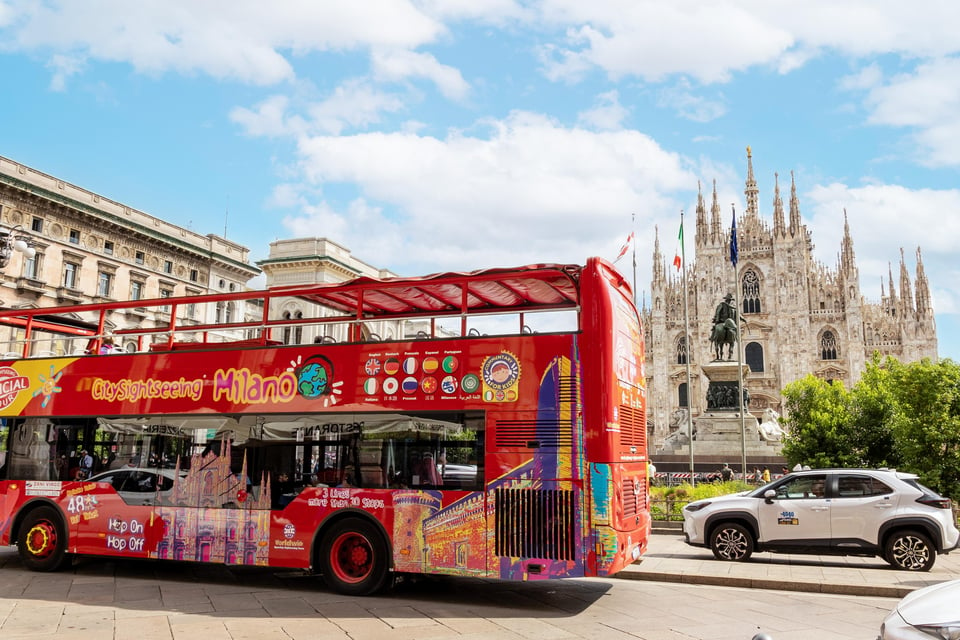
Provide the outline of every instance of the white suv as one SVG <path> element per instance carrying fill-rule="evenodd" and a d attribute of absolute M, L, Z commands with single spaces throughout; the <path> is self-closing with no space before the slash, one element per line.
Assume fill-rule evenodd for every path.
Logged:
<path fill-rule="evenodd" d="M 684 534 L 688 544 L 711 548 L 716 559 L 745 562 L 754 551 L 834 555 L 881 556 L 895 568 L 913 571 L 927 571 L 933 566 L 937 553 L 947 553 L 958 546 L 960 535 L 955 523 L 951 502 L 918 483 L 916 475 L 883 469 L 818 469 L 791 473 L 753 491 L 692 502 L 684 508 Z"/>

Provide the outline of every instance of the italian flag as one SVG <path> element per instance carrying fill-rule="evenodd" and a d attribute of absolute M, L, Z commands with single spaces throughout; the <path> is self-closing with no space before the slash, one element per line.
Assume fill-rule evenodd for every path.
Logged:
<path fill-rule="evenodd" d="M 683 237 L 683 223 L 681 222 L 678 236 L 677 247 L 673 264 L 679 272 L 682 266 L 684 254 Z"/>

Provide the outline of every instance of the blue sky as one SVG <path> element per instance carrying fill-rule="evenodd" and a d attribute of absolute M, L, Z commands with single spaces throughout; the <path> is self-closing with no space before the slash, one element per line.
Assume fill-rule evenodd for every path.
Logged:
<path fill-rule="evenodd" d="M 954 256 L 960 245 L 960 2 L 930 0 L 920 7 L 889 0 L 643 2 L 639 0 L 330 0 L 231 0 L 0 0 L 0 64 L 7 89 L 0 103 L 0 155 L 200 233 L 217 233 L 250 247 L 253 260 L 266 258 L 271 240 L 303 236 L 329 236 L 368 263 L 405 275 L 541 262 L 579 262 L 592 254 L 613 258 L 630 232 L 637 230 L 638 289 L 648 289 L 655 226 L 664 251 L 672 256 L 680 210 L 694 211 L 698 182 L 717 185 L 722 205 L 743 211 L 746 146 L 752 146 L 762 216 L 771 221 L 775 172 L 787 190 L 794 171 L 804 221 L 812 232 L 816 258 L 834 267 L 846 209 L 866 299 L 877 302 L 890 265 L 897 279 L 902 248 L 912 276 L 918 245 L 933 292 L 941 356 L 960 359 L 960 273 Z M 693 225 L 687 225 L 687 248 L 692 251 Z"/>

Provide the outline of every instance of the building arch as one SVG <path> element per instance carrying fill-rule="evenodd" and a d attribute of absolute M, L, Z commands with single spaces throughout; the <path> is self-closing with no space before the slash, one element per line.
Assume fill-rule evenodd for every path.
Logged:
<path fill-rule="evenodd" d="M 744 354 L 745 361 L 749 366 L 752 372 L 764 372 L 764 361 L 763 346 L 757 342 L 751 342 L 745 345 Z"/>
<path fill-rule="evenodd" d="M 753 313 L 761 313 L 762 309 L 761 298 L 761 286 L 762 282 L 757 270 L 752 266 L 746 268 L 741 277 L 741 309 L 744 314 Z"/>
<path fill-rule="evenodd" d="M 677 339 L 675 342 L 676 364 L 680 365 L 687 364 L 690 360 L 686 337 L 681 335 Z"/>
<path fill-rule="evenodd" d="M 818 337 L 818 349 L 820 360 L 838 360 L 840 353 L 839 342 L 837 339 L 837 334 L 830 328 L 824 328 Z"/>

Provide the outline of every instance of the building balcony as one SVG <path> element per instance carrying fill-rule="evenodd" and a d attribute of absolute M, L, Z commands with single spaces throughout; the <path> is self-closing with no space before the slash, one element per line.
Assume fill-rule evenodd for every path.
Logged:
<path fill-rule="evenodd" d="M 58 287 L 56 290 L 56 297 L 58 302 L 81 303 L 84 301 L 84 296 L 82 292 L 78 290 L 66 287 Z"/>
<path fill-rule="evenodd" d="M 38 294 L 42 294 L 46 292 L 47 288 L 45 282 L 37 279 L 26 277 L 18 277 L 16 280 L 16 288 L 18 292 L 28 292 Z"/>

